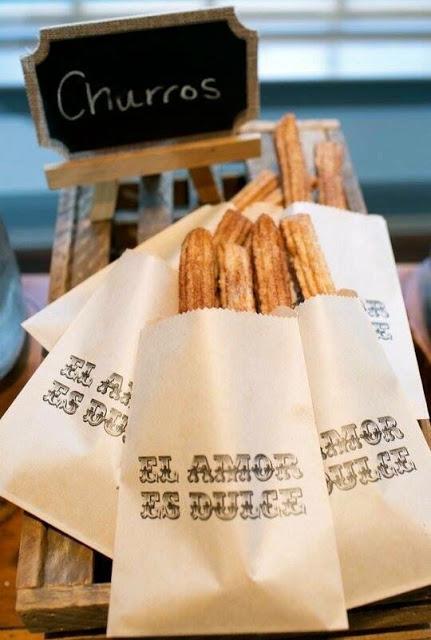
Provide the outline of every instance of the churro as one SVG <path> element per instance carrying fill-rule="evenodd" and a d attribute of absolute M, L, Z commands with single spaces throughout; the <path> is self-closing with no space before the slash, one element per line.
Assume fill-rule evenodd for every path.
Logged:
<path fill-rule="evenodd" d="M 202 228 L 198 228 L 191 231 L 182 243 L 179 270 L 179 312 L 181 313 L 195 309 L 217 307 L 216 292 L 216 260 L 214 244 L 210 232 Z"/>
<path fill-rule="evenodd" d="M 252 223 L 249 219 L 233 209 L 228 209 L 218 225 L 214 235 L 214 244 L 219 245 L 230 242 L 241 245 L 246 241 L 247 237 L 251 231 Z"/>
<path fill-rule="evenodd" d="M 306 299 L 318 294 L 335 294 L 335 288 L 321 248 L 318 242 L 310 216 L 306 214 L 300 214 L 286 217 L 281 221 L 280 226 L 287 247 L 289 258 L 300 287 L 303 298 Z"/>
<path fill-rule="evenodd" d="M 281 183 L 285 207 L 295 201 L 311 201 L 310 180 L 307 172 L 295 116 L 292 114 L 286 114 L 278 123 L 275 128 L 274 139 L 276 149 L 279 163 L 281 178 Z"/>
<path fill-rule="evenodd" d="M 255 306 L 253 290 L 253 281 L 251 263 L 250 257 L 247 249 L 235 244 L 229 243 L 218 247 L 217 252 L 218 262 L 220 303 L 222 308 L 231 309 L 237 311 L 255 311 Z"/>
<path fill-rule="evenodd" d="M 264 314 L 269 314 L 277 307 L 283 305 L 291 306 L 293 302 L 292 291 L 292 284 L 288 266 L 287 257 L 281 234 L 271 217 L 263 213 L 253 226 L 252 235 L 252 252 L 255 277 L 255 294 L 259 311 Z"/>
<path fill-rule="evenodd" d="M 346 209 L 347 205 L 343 185 L 343 176 L 342 172 L 343 168 L 344 152 L 343 144 L 331 141 L 325 141 L 317 144 L 315 150 L 315 163 L 318 175 L 319 201 L 320 204 Z"/>

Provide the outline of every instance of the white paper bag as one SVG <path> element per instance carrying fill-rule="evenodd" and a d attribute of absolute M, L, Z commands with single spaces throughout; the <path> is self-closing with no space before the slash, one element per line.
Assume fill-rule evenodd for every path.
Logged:
<path fill-rule="evenodd" d="M 173 635 L 302 631 L 345 628 L 346 618 L 335 540 L 297 320 L 218 310 L 202 310 L 171 318 L 143 331 L 134 378 L 140 393 L 135 396 L 124 451 L 108 627 L 109 636 Z"/>
<path fill-rule="evenodd" d="M 104 280 L 114 264 L 110 264 L 84 281 L 37 313 L 23 323 L 24 328 L 47 350 L 51 350 L 60 337 L 77 316 L 83 306 Z M 228 208 L 233 208 L 229 202 L 214 206 L 206 205 L 187 215 L 174 224 L 137 246 L 134 251 L 139 252 L 144 251 L 149 254 L 157 256 L 167 261 L 169 265 L 178 269 L 181 244 L 187 233 L 198 226 L 202 226 L 214 233 L 219 222 Z M 276 205 L 265 203 L 255 203 L 246 209 L 244 213 L 254 222 L 261 213 L 270 214 L 278 224 L 283 209 Z"/>
<path fill-rule="evenodd" d="M 383 217 L 375 215 L 365 215 L 311 203 L 293 203 L 287 210 L 287 214 L 308 213 L 311 217 L 331 274 L 337 289 L 348 288 L 357 292 L 389 360 L 403 388 L 413 403 L 416 419 L 428 418 L 428 411 L 396 267 L 386 222 Z"/>
<path fill-rule="evenodd" d="M 107 275 L 113 268 L 115 263 L 111 263 L 81 283 L 28 319 L 23 324 L 24 328 L 46 349 L 50 351 L 69 326 L 77 317 L 85 304 L 105 280 Z M 226 203 L 214 206 L 206 205 L 185 216 L 159 233 L 137 246 L 132 252 L 144 252 L 161 258 L 176 269 L 178 265 L 180 247 L 183 240 L 189 231 L 199 226 L 203 226 L 213 232 L 229 205 Z"/>
<path fill-rule="evenodd" d="M 315 416 L 326 473 L 340 557 L 347 607 L 351 608 L 431 584 L 431 454 L 416 420 L 416 414 L 395 375 L 357 298 L 318 296 L 299 306 L 299 322 Z"/>
<path fill-rule="evenodd" d="M 22 391 L 0 422 L 0 494 L 63 531 L 107 555 L 112 555 L 115 524 L 119 468 L 123 444 L 123 435 L 130 406 L 134 365 L 140 329 L 146 324 L 175 313 L 177 306 L 177 274 L 161 260 L 141 253 L 126 252 L 111 271 L 109 279 L 97 290 Z"/>

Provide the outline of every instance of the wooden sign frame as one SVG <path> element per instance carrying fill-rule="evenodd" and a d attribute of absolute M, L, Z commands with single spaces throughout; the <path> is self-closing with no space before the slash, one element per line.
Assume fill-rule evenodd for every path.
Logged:
<path fill-rule="evenodd" d="M 247 56 L 247 109 L 238 115 L 231 130 L 222 132 L 218 131 L 204 136 L 226 135 L 234 132 L 245 122 L 257 117 L 259 110 L 259 97 L 257 75 L 257 33 L 244 27 L 238 20 L 232 7 L 217 9 L 176 13 L 154 16 L 142 16 L 74 24 L 41 29 L 39 42 L 35 51 L 21 59 L 27 90 L 31 113 L 36 127 L 38 143 L 42 146 L 54 149 L 65 157 L 74 157 L 90 155 L 98 155 L 110 151 L 114 152 L 129 149 L 146 147 L 149 143 L 138 143 L 74 153 L 70 153 L 63 143 L 50 137 L 36 74 L 36 66 L 46 58 L 49 52 L 51 41 L 64 40 L 93 35 L 115 34 L 162 27 L 179 26 L 220 21 L 226 21 L 236 37 L 246 40 Z M 179 136 L 174 140 L 186 140 L 196 136 Z"/>

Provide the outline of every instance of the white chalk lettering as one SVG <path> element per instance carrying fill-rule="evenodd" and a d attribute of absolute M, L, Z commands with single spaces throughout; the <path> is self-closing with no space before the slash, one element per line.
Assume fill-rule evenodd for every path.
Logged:
<path fill-rule="evenodd" d="M 64 108 L 63 103 L 62 93 L 64 85 L 68 79 L 73 76 L 77 76 L 85 78 L 85 74 L 78 70 L 72 70 L 65 75 L 60 82 L 57 92 L 57 102 L 59 110 L 61 114 L 66 120 L 73 121 L 77 120 L 85 114 L 85 110 L 83 107 L 76 115 L 71 115 L 67 113 Z"/>

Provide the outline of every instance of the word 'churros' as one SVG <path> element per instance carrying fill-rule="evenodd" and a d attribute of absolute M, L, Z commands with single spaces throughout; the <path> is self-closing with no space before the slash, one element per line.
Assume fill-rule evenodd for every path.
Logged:
<path fill-rule="evenodd" d="M 253 292 L 253 281 L 251 263 L 248 251 L 245 248 L 235 244 L 228 243 L 218 248 L 217 253 L 218 257 L 220 302 L 222 308 L 231 309 L 237 311 L 255 311 L 255 304 Z"/>
<path fill-rule="evenodd" d="M 295 116 L 292 114 L 286 114 L 279 122 L 275 129 L 274 140 L 278 158 L 281 177 L 281 183 L 284 199 L 284 204 L 287 206 L 295 201 L 311 201 L 310 182 L 304 159 Z"/>
<path fill-rule="evenodd" d="M 263 214 L 258 219 L 253 228 L 252 235 L 252 250 L 254 269 L 256 278 L 255 291 L 259 312 L 269 314 L 278 306 L 291 306 L 293 302 L 291 277 L 289 273 L 287 257 L 283 243 L 281 233 L 270 216 Z"/>
<path fill-rule="evenodd" d="M 179 309 L 180 313 L 196 309 L 216 307 L 216 265 L 215 252 L 211 232 L 198 227 L 189 233 L 182 244 L 179 269 Z"/>
<path fill-rule="evenodd" d="M 335 287 L 330 275 L 324 256 L 317 239 L 314 228 L 309 215 L 305 214 L 300 214 L 284 218 L 280 224 L 291 262 L 303 295 L 304 299 L 320 294 L 335 294 Z"/>

